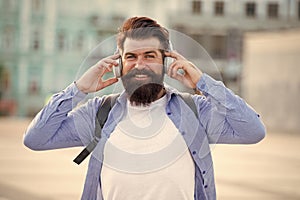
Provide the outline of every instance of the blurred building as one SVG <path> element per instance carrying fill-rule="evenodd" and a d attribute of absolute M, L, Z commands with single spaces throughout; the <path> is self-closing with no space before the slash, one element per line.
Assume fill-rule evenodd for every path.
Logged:
<path fill-rule="evenodd" d="M 246 32 L 271 31 L 300 27 L 300 0 L 197 0 L 183 1 L 177 0 L 177 10 L 169 15 L 169 19 L 168 23 L 171 28 L 176 29 L 192 37 L 205 48 L 212 57 L 219 68 L 225 83 L 236 92 L 240 94 L 240 77 L 243 60 L 243 47 L 244 35 Z"/>
<path fill-rule="evenodd" d="M 296 29 L 290 30 L 282 30 L 278 32 L 247 33 L 245 37 L 243 80 L 243 95 L 252 106 L 254 106 L 257 111 L 262 117 L 268 129 L 272 132 L 288 132 L 299 133 L 300 129 L 300 107 L 299 103 L 300 95 L 300 69 L 299 65 L 300 61 L 300 28 Z"/>
<path fill-rule="evenodd" d="M 79 0 L 0 0 L 0 61 L 1 83 L 1 95 L 0 110 L 1 114 L 15 114 L 23 116 L 33 115 L 43 106 L 46 97 L 50 94 L 59 91 L 64 88 L 74 80 L 79 67 L 90 50 L 99 42 L 116 30 L 120 19 L 114 18 L 103 19 L 99 24 L 98 9 L 102 3 L 96 0 L 91 0 L 87 3 Z"/>
<path fill-rule="evenodd" d="M 117 1 L 103 0 L 91 0 L 87 1 L 75 0 L 0 0 L 0 81 L 1 85 L 0 90 L 0 115 L 18 115 L 23 116 L 34 115 L 44 104 L 45 100 L 50 95 L 64 88 L 75 79 L 81 65 L 92 50 L 102 41 L 116 33 L 118 28 L 125 18 L 134 15 L 142 15 L 153 14 L 164 21 L 167 16 L 164 12 L 154 12 L 149 8 L 155 5 L 154 10 L 163 11 L 159 8 L 161 1 L 141 0 Z M 103 55 L 98 55 L 88 61 L 88 65 L 94 63 Z"/>
<path fill-rule="evenodd" d="M 59 91 L 64 88 L 75 79 L 81 64 L 92 49 L 102 41 L 116 33 L 117 29 L 124 19 L 136 15 L 146 15 L 156 19 L 165 26 L 188 35 L 203 46 L 216 63 L 226 84 L 236 92 L 240 92 L 239 81 L 243 60 L 243 43 L 244 33 L 251 31 L 271 31 L 300 27 L 300 0 L 168 0 L 91 0 L 87 1 L 69 0 L 0 0 L 0 78 L 1 84 L 0 91 L 0 114 L 34 115 L 43 105 L 45 99 L 49 94 Z M 202 64 L 193 48 L 185 48 L 185 42 L 177 45 L 187 50 L 187 54 L 194 56 L 193 62 Z M 103 55 L 99 55 L 89 60 L 90 65 Z"/>

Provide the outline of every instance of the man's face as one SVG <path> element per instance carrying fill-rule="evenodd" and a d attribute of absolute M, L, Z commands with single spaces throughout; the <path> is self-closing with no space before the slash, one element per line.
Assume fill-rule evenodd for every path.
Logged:
<path fill-rule="evenodd" d="M 123 65 L 123 72 L 122 70 L 123 75 L 125 75 L 131 70 L 135 68 L 136 69 L 140 70 L 144 69 L 152 71 L 157 74 L 162 74 L 162 66 L 163 60 L 162 55 L 160 50 L 161 48 L 160 41 L 156 38 L 153 37 L 148 39 L 143 39 L 135 40 L 137 39 L 126 38 L 124 42 L 122 55 Z M 140 77 L 140 81 L 144 78 L 144 80 L 148 78 L 146 77 Z"/>
<path fill-rule="evenodd" d="M 162 54 L 160 50 L 161 48 L 160 41 L 156 38 L 152 38 L 135 40 L 137 39 L 126 38 L 124 42 L 124 48 L 122 54 L 122 60 L 123 64 L 122 75 L 123 73 L 122 79 L 124 87 L 126 91 L 129 96 L 131 101 L 138 105 L 141 104 L 145 105 L 150 103 L 156 99 L 158 94 L 163 87 L 163 58 Z"/>

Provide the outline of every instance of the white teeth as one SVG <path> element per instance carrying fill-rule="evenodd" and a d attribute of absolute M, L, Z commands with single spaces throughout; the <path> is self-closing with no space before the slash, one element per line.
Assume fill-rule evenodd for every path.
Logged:
<path fill-rule="evenodd" d="M 140 74 L 141 75 L 136 75 L 137 78 L 146 78 L 147 76 L 148 75 L 144 75 Z"/>

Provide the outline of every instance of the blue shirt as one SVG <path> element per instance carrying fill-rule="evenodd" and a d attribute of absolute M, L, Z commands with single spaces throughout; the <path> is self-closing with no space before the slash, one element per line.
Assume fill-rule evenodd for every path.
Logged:
<path fill-rule="evenodd" d="M 166 88 L 168 102 L 165 109 L 167 114 L 182 135 L 188 147 L 195 164 L 195 200 L 215 200 L 216 196 L 212 158 L 209 145 L 218 143 L 229 144 L 247 144 L 256 143 L 263 139 L 265 135 L 265 128 L 258 115 L 252 108 L 248 106 L 244 100 L 235 95 L 220 82 L 215 80 L 204 73 L 196 86 L 204 95 L 193 95 L 193 99 L 197 107 L 199 117 L 197 118 L 193 112 L 177 94 L 177 90 L 170 87 Z M 49 103 L 38 113 L 29 126 L 24 137 L 24 144 L 28 147 L 34 150 L 44 150 L 88 145 L 94 137 L 96 113 L 103 99 L 102 97 L 96 97 L 90 100 L 81 106 L 76 106 L 87 96 L 79 91 L 75 84 L 73 83 L 63 91 L 53 96 Z M 82 200 L 97 200 L 97 190 L 101 188 L 100 174 L 102 165 L 104 147 L 107 140 L 122 117 L 126 109 L 126 104 L 127 98 L 124 91 L 117 100 L 108 117 L 107 121 L 102 130 L 102 136 L 91 156 L 89 163 L 84 189 L 82 196 Z"/>

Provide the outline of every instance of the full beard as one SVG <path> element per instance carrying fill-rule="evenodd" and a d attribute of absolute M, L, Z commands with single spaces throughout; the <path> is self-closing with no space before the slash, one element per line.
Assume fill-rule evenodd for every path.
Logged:
<path fill-rule="evenodd" d="M 154 72 L 147 70 L 141 70 L 133 69 L 128 73 L 121 78 L 126 92 L 129 98 L 130 103 L 133 105 L 141 106 L 140 105 L 146 106 L 153 102 L 153 101 L 157 100 L 159 93 L 162 91 L 163 87 L 163 74 L 155 74 Z M 151 78 L 150 79 L 149 81 L 143 81 L 137 80 L 136 81 L 135 76 L 139 74 L 146 75 Z"/>

